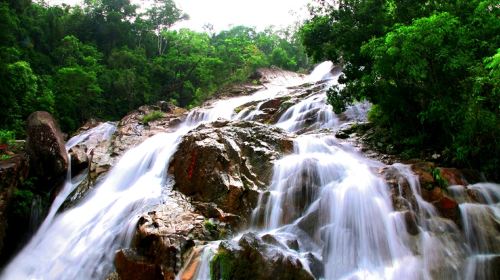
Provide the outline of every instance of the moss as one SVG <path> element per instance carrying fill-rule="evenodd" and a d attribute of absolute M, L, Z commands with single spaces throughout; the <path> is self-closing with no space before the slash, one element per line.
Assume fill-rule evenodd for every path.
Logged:
<path fill-rule="evenodd" d="M 160 119 L 164 117 L 164 113 L 160 111 L 153 111 L 150 113 L 145 115 L 141 120 L 143 124 L 146 124 L 153 121 Z"/>
<path fill-rule="evenodd" d="M 289 109 L 290 107 L 294 105 L 294 103 L 288 100 L 286 100 L 280 104 L 280 106 L 279 110 L 282 111 Z"/>
<path fill-rule="evenodd" d="M 34 194 L 29 190 L 15 190 L 12 200 L 12 211 L 13 215 L 19 219 L 20 218 L 24 218 L 29 219 L 30 214 L 31 210 L 31 205 L 33 200 Z"/>
<path fill-rule="evenodd" d="M 434 168 L 431 173 L 437 184 L 440 188 L 447 190 L 447 186 L 449 185 L 448 181 L 444 178 L 442 177 L 440 169 L 436 168 Z"/>
<path fill-rule="evenodd" d="M 13 157 L 11 155 L 3 154 L 1 155 L 0 156 L 0 161 L 8 160 L 9 159 Z"/>
<path fill-rule="evenodd" d="M 5 130 L 0 130 L 0 144 L 2 144 L 13 145 L 15 141 L 15 135 L 13 131 Z"/>
<path fill-rule="evenodd" d="M 218 253 L 213 257 L 210 263 L 210 278 L 213 280 L 220 280 L 218 279 L 226 280 L 233 279 L 235 272 L 235 259 L 227 251 L 223 249 L 219 249 Z"/>
<path fill-rule="evenodd" d="M 208 219 L 206 219 L 203 224 L 205 229 L 209 231 L 217 231 L 217 226 L 213 223 L 214 222 Z"/>
<path fill-rule="evenodd" d="M 218 240 L 219 239 L 221 240 L 226 238 L 228 234 L 227 230 L 225 228 L 221 228 L 219 232 Z"/>
<path fill-rule="evenodd" d="M 234 109 L 234 112 L 238 114 L 239 113 L 243 110 L 244 106 L 243 104 L 243 106 L 239 106 Z"/>

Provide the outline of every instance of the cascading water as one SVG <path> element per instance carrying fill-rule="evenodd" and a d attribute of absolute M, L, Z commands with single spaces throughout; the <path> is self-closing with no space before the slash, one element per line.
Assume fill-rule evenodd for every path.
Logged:
<path fill-rule="evenodd" d="M 47 217 L 37 233 L 28 244 L 8 265 L 2 273 L 2 279 L 101 279 L 107 276 L 112 269 L 115 250 L 129 245 L 139 214 L 146 212 L 148 208 L 160 203 L 167 187 L 168 176 L 166 169 L 181 137 L 194 127 L 202 122 L 212 121 L 218 118 L 231 118 L 236 107 L 251 101 L 264 99 L 283 93 L 286 85 L 277 84 L 270 88 L 252 95 L 217 102 L 211 109 L 194 110 L 188 117 L 185 123 L 172 133 L 160 133 L 148 139 L 138 146 L 126 152 L 102 182 L 78 205 L 60 214 L 55 214 L 75 185 L 68 179 L 66 185 L 55 200 Z M 110 137 L 114 130 L 105 124 L 90 131 L 76 136 L 68 141 L 66 145 L 67 150 L 83 141 L 92 141 L 94 135 L 98 134 L 102 137 Z M 295 77 L 279 77 L 284 81 L 299 83 L 304 81 Z"/>
<path fill-rule="evenodd" d="M 493 184 L 470 186 L 472 190 L 479 192 L 485 205 L 475 203 L 469 207 L 467 203 L 461 205 L 465 237 L 451 220 L 441 218 L 433 205 L 422 198 L 417 176 L 413 174 L 408 166 L 397 164 L 391 166 L 408 181 L 410 190 L 416 201 L 413 211 L 418 214 L 417 235 L 408 233 L 408 212 L 399 212 L 393 208 L 389 186 L 376 173 L 384 164 L 366 158 L 355 152 L 353 148 L 340 144 L 334 137 L 322 135 L 320 129 L 334 130 L 343 122 L 326 103 L 325 91 L 321 94 L 311 95 L 289 108 L 281 117 L 276 125 L 290 132 L 302 133 L 309 130 L 308 135 L 299 135 L 295 141 L 294 153 L 275 162 L 274 171 L 269 193 L 262 193 L 252 217 L 253 226 L 250 230 L 259 232 L 261 237 L 271 234 L 284 245 L 291 240 L 297 240 L 299 245 L 298 252 L 291 248 L 287 249 L 286 254 L 294 254 L 308 267 L 307 254 L 312 254 L 323 261 L 323 273 L 317 277 L 331 279 L 493 279 L 492 275 L 480 270 L 490 271 L 491 259 L 499 257 L 497 248 L 492 248 L 491 244 L 500 244 L 497 230 L 485 231 L 484 227 L 493 229 L 498 225 L 500 208 L 498 193 L 500 186 Z M 348 108 L 344 115 L 348 120 L 364 120 L 370 104 L 360 103 Z M 258 102 L 254 109 L 240 112 L 236 117 L 251 121 L 260 114 L 260 107 L 263 102 Z M 336 83 L 338 75 L 315 73 L 312 77 L 328 79 L 327 86 Z M 207 271 L 210 261 L 205 257 L 202 262 L 200 271 Z M 213 255 L 213 246 L 209 245 L 205 254 Z M 323 64 L 318 69 L 325 67 L 331 69 L 331 65 Z M 201 273 L 195 279 L 204 279 Z"/>
<path fill-rule="evenodd" d="M 468 247 L 468 254 L 465 273 L 465 279 L 494 279 L 500 275 L 493 275 L 492 270 L 495 265 L 498 267 L 498 261 L 493 261 L 500 259 L 500 237 L 497 230 L 500 219 L 500 186 L 496 184 L 486 183 L 479 183 L 467 187 L 467 190 L 462 186 L 454 186 L 452 189 L 454 197 L 460 202 L 459 206 L 461 214 L 463 228 Z M 472 191 L 475 201 L 470 201 L 464 193 Z"/>
<path fill-rule="evenodd" d="M 274 176 L 271 186 L 271 196 L 267 202 L 264 229 L 287 233 L 292 233 L 301 230 L 309 232 L 315 246 L 304 244 L 308 247 L 322 248 L 317 253 L 323 256 L 325 265 L 325 279 L 338 279 L 343 277 L 380 278 L 408 277 L 417 273 L 416 268 L 409 268 L 416 260 L 398 239 L 394 220 L 391 214 L 392 208 L 388 192 L 383 180 L 374 175 L 364 160 L 346 152 L 334 145 L 335 141 L 328 137 L 322 138 L 312 135 L 305 135 L 296 140 L 295 153 L 276 162 Z M 305 242 L 299 239 L 299 244 Z M 317 217 L 310 214 L 315 213 Z"/>
<path fill-rule="evenodd" d="M 479 202 L 464 201 L 461 206 L 465 236 L 448 220 L 440 218 L 432 205 L 421 198 L 419 182 L 406 165 L 394 165 L 407 180 L 415 197 L 418 216 L 418 235 L 408 235 L 405 215 L 393 209 L 388 185 L 374 172 L 385 165 L 376 161 L 367 159 L 319 129 L 335 129 L 343 122 L 326 103 L 324 90 L 305 98 L 285 111 L 276 125 L 292 133 L 310 132 L 297 136 L 294 145 L 294 153 L 276 161 L 269 194 L 262 193 L 254 213 L 252 231 L 257 231 L 260 235 L 271 234 L 278 240 L 297 240 L 298 249 L 285 249 L 287 254 L 296 256 L 306 268 L 311 267 L 306 256 L 312 254 L 323 263 L 322 274 L 317 277 L 328 279 L 416 279 L 446 278 L 489 279 L 489 275 L 481 275 L 479 271 L 488 263 L 487 259 L 499 256 L 498 248 L 487 244 L 498 243 L 498 236 L 485 235 L 482 228 L 485 224 L 494 226 L 499 219 L 499 186 L 480 184 L 470 188 L 478 193 Z M 185 123 L 174 132 L 157 134 L 126 153 L 100 184 L 78 206 L 56 215 L 58 203 L 53 204 L 56 209 L 53 216 L 47 218 L 42 227 L 26 247 L 8 266 L 1 276 L 5 279 L 103 279 L 112 269 L 112 262 L 116 250 L 129 244 L 139 214 L 162 201 L 168 193 L 171 180 L 165 169 L 181 137 L 198 124 L 219 118 L 252 120 L 262 113 L 261 107 L 264 100 L 288 95 L 287 86 L 327 79 L 326 86 L 336 83 L 337 75 L 331 75 L 332 63 L 322 63 L 307 79 L 282 79 L 282 84 L 275 84 L 250 96 L 244 96 L 218 101 L 209 108 L 201 108 L 191 111 Z M 209 261 L 216 253 L 218 242 L 208 244 L 201 254 L 201 260 L 194 278 L 207 280 L 210 276 Z M 350 108 L 355 119 L 363 118 L 368 104 Z M 255 105 L 235 113 L 236 108 L 250 102 Z M 468 257 L 467 266 L 463 261 Z"/>

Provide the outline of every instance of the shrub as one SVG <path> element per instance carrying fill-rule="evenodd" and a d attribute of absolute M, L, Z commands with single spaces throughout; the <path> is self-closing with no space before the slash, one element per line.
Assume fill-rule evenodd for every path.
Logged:
<path fill-rule="evenodd" d="M 11 145 L 14 143 L 15 139 L 15 134 L 13 131 L 7 130 L 0 130 L 0 144 L 4 144 Z"/>
<path fill-rule="evenodd" d="M 164 117 L 164 113 L 160 111 L 154 111 L 150 113 L 145 115 L 142 119 L 142 123 L 144 124 L 148 124 L 148 123 L 159 119 Z"/>

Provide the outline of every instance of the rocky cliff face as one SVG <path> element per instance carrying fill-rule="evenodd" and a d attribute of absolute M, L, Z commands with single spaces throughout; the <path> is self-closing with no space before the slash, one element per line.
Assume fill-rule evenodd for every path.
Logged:
<path fill-rule="evenodd" d="M 175 183 L 174 188 L 200 202 L 205 203 L 215 203 L 222 211 L 247 218 L 256 204 L 260 189 L 264 191 L 272 176 L 273 161 L 292 151 L 293 143 L 290 136 L 280 129 L 267 126 L 255 122 L 233 121 L 221 121 L 201 125 L 184 136 L 170 165 L 170 172 L 174 175 Z"/>
<path fill-rule="evenodd" d="M 0 255 L 3 255 L 4 243 L 8 228 L 9 223 L 15 223 L 16 221 L 9 220 L 8 214 L 9 208 L 11 205 L 13 194 L 24 180 L 28 177 L 29 171 L 29 165 L 27 157 L 23 154 L 18 154 L 7 160 L 0 161 Z"/>
<path fill-rule="evenodd" d="M 127 271 L 135 270 L 147 263 L 153 264 L 155 268 L 148 268 L 147 277 L 155 278 L 159 270 L 165 279 L 173 279 L 184 264 L 183 256 L 192 250 L 196 243 L 220 239 L 233 233 L 244 225 L 250 216 L 251 211 L 256 205 L 259 193 L 263 191 L 270 179 L 273 161 L 292 150 L 291 137 L 280 129 L 269 127 L 255 122 L 227 121 L 222 120 L 197 127 L 183 137 L 168 169 L 175 181 L 173 188 L 167 201 L 139 219 L 133 248 L 118 254 L 115 263 L 119 274 L 127 279 Z"/>
<path fill-rule="evenodd" d="M 16 149 L 20 150 L 9 159 L 0 161 L 0 262 L 6 261 L 33 233 L 39 225 L 38 215 L 43 216 L 46 210 L 45 205 L 50 203 L 50 193 L 57 191 L 64 181 L 69 164 L 62 134 L 57 123 L 49 113 L 40 111 L 31 114 L 27 121 L 27 139 L 24 145 L 20 144 Z"/>
<path fill-rule="evenodd" d="M 50 188 L 57 185 L 64 179 L 69 163 L 61 131 L 57 123 L 49 113 L 40 111 L 32 113 L 28 118 L 27 123 L 27 133 L 26 148 L 30 161 L 31 175 L 40 178 L 45 187 Z"/>
<path fill-rule="evenodd" d="M 317 229 L 318 224 L 329 217 L 320 217 L 320 210 L 330 207 L 323 204 L 319 190 L 323 186 L 313 168 L 324 163 L 316 157 L 308 158 L 304 164 L 307 168 L 285 180 L 295 183 L 288 191 L 286 201 L 298 202 L 282 207 L 282 221 L 291 229 L 263 234 L 251 232 L 236 236 L 243 229 L 249 229 L 251 218 L 256 227 L 261 226 L 262 220 L 256 213 L 270 210 L 256 208 L 259 201 L 270 201 L 276 190 L 270 189 L 275 163 L 298 151 L 297 139 L 306 134 L 331 139 L 307 146 L 318 154 L 334 146 L 353 154 L 362 153 L 373 160 L 373 164 L 368 164 L 371 171 L 387 190 L 394 224 L 403 221 L 399 233 L 413 255 L 424 255 L 429 248 L 423 248 L 420 241 L 431 233 L 436 246 L 445 246 L 450 255 L 432 264 L 429 275 L 436 278 L 447 278 L 464 266 L 468 250 L 476 250 L 465 247 L 464 236 L 480 227 L 463 216 L 480 217 L 488 228 L 485 241 L 477 243 L 477 251 L 499 253 L 500 247 L 481 245 L 499 243 L 500 226 L 486 206 L 491 202 L 482 190 L 473 184 L 477 179 L 468 172 L 440 167 L 425 161 L 416 161 L 399 164 L 396 156 L 389 156 L 370 149 L 363 140 L 366 135 L 352 126 L 363 118 L 369 104 L 363 104 L 335 117 L 324 101 L 324 91 L 329 82 L 324 82 L 308 83 L 283 89 L 286 93 L 243 104 L 235 109 L 235 121 L 220 119 L 193 127 L 181 137 L 169 162 L 165 162 L 164 196 L 159 204 L 152 206 L 138 218 L 131 247 L 117 251 L 114 261 L 116 271 L 109 279 L 194 279 L 198 278 L 227 279 L 311 279 L 328 278 L 326 237 L 327 226 Z M 75 146 L 70 151 L 74 168 L 89 168 L 89 186 L 99 181 L 127 150 L 156 134 L 175 131 L 187 117 L 187 112 L 170 104 L 162 102 L 153 106 L 143 106 L 124 117 L 109 140 Z M 265 82 L 257 88 L 265 88 L 278 78 L 290 78 L 290 73 L 269 70 L 261 72 L 257 78 Z M 488 273 L 499 273 L 491 268 L 499 262 L 497 257 L 482 262 Z M 234 94 L 245 94 L 255 91 L 254 85 L 234 90 Z M 144 117 L 156 111 L 163 112 L 158 119 L 144 122 Z M 211 273 L 201 272 L 202 263 Z M 79 188 L 81 198 L 88 190 Z M 343 170 L 335 178 L 342 180 Z M 214 106 L 213 101 L 205 106 Z"/>

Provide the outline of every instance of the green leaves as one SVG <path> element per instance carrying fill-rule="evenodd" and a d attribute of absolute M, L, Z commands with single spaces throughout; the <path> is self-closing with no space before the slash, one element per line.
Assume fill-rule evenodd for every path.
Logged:
<path fill-rule="evenodd" d="M 400 142 L 407 143 L 412 150 L 426 148 L 452 151 L 452 155 L 447 159 L 455 163 L 480 168 L 499 179 L 500 137 L 500 56 L 498 48 L 500 44 L 500 8 L 495 0 L 447 1 L 421 1 L 395 0 L 387 1 L 365 0 L 361 1 L 340 1 L 337 6 L 324 5 L 324 10 L 316 15 L 302 27 L 301 34 L 308 53 L 317 59 L 327 58 L 343 64 L 345 74 L 338 80 L 346 85 L 340 90 L 335 88 L 328 93 L 328 99 L 336 111 L 343 110 L 348 103 L 365 98 L 377 105 L 377 123 L 388 128 L 392 136 Z"/>

